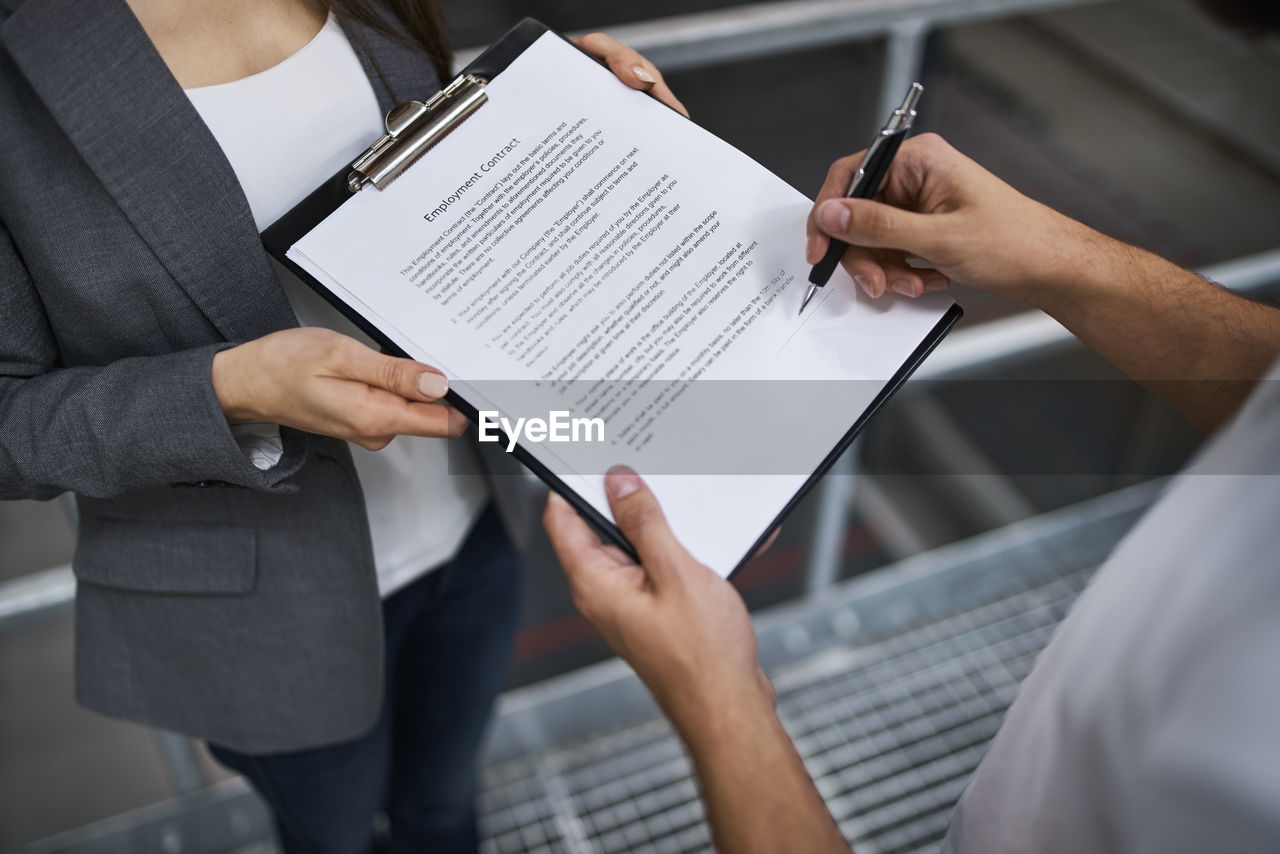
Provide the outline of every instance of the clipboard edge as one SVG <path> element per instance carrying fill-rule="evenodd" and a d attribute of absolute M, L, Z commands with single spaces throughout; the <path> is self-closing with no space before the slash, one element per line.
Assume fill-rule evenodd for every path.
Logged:
<path fill-rule="evenodd" d="M 923 340 L 900 367 L 812 473 L 748 550 L 745 557 L 726 575 L 729 580 L 752 561 L 758 550 L 775 530 L 811 492 L 862 432 L 870 421 L 901 388 L 964 315 L 963 307 L 953 302 Z"/>

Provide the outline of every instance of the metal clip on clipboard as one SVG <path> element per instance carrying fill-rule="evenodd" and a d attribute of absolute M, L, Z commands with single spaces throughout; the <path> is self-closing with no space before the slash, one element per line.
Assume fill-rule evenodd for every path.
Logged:
<path fill-rule="evenodd" d="M 399 104 L 387 114 L 385 122 L 387 133 L 355 160 L 346 185 L 353 194 L 370 184 L 380 190 L 384 189 L 411 165 L 487 101 L 483 78 L 464 73 L 425 102 L 410 101 Z"/>

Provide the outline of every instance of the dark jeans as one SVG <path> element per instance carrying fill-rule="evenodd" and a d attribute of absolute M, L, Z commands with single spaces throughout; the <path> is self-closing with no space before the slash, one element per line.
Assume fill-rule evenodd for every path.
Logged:
<path fill-rule="evenodd" d="M 484 511 L 453 561 L 391 595 L 383 604 L 386 642 L 386 675 L 383 711 L 371 732 L 352 741 L 290 754 L 247 756 L 210 744 L 211 753 L 223 764 L 246 777 L 271 808 L 286 852 L 360 854 L 374 850 L 374 819 L 379 812 L 386 812 L 394 852 L 474 852 L 478 845 L 474 800 L 477 787 L 477 752 L 496 697 L 504 683 L 519 612 L 521 559 L 510 543 L 492 506 Z"/>

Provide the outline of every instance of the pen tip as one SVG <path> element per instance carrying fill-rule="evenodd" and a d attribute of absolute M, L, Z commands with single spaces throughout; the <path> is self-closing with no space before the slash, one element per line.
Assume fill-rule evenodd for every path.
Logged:
<path fill-rule="evenodd" d="M 818 290 L 816 286 L 811 284 L 803 300 L 797 316 L 801 315 L 817 291 Z"/>

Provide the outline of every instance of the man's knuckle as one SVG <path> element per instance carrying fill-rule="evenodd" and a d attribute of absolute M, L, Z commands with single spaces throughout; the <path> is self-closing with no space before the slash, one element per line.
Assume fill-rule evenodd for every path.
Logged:
<path fill-rule="evenodd" d="M 926 163 L 933 163 L 953 157 L 957 153 L 955 148 L 943 137 L 935 132 L 930 132 L 914 138 L 910 141 L 916 144 L 912 153 Z"/>
<path fill-rule="evenodd" d="M 914 137 L 916 147 L 930 149 L 935 149 L 942 145 L 946 145 L 944 140 L 937 132 L 927 132 Z"/>

